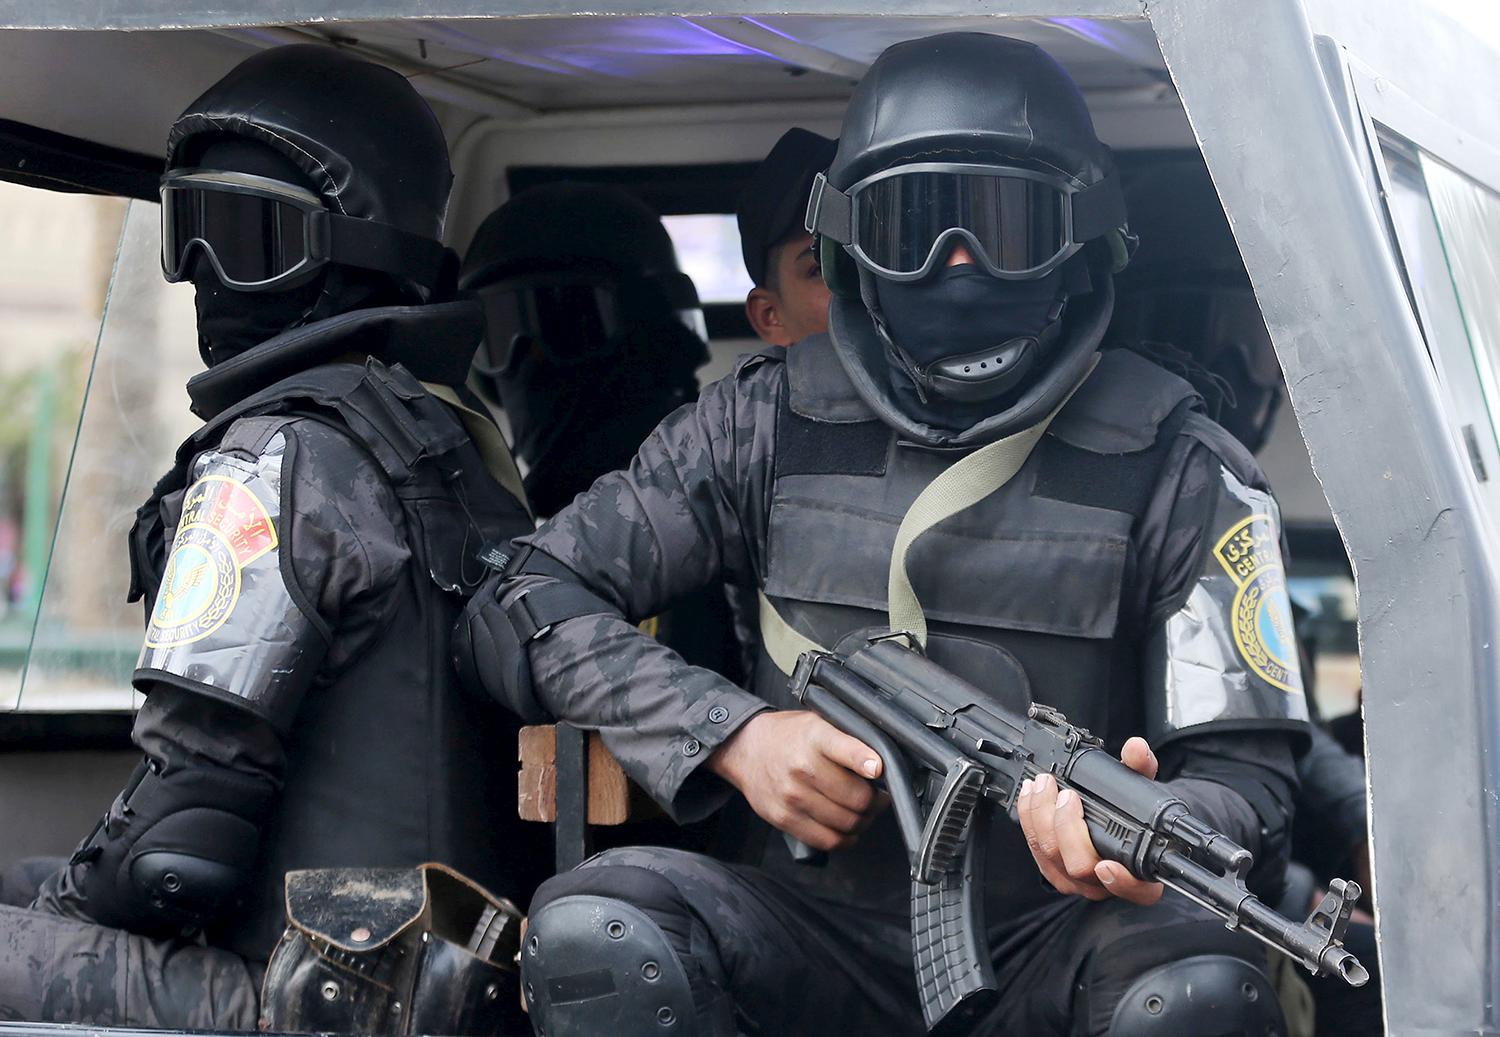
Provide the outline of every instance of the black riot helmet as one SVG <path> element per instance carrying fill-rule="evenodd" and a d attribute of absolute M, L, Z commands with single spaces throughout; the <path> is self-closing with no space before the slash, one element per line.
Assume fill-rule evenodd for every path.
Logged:
<path fill-rule="evenodd" d="M 650 430 L 669 412 L 696 395 L 695 370 L 707 360 L 703 319 L 693 282 L 679 268 L 672 241 L 656 212 L 622 189 L 597 184 L 563 183 L 534 187 L 514 196 L 482 222 L 463 261 L 459 287 L 478 296 L 484 305 L 486 332 L 476 369 L 481 387 L 502 405 L 510 422 L 516 453 L 530 468 L 526 478 L 528 495 L 539 516 L 552 514 L 600 475 L 627 463 Z"/>
<path fill-rule="evenodd" d="M 555 364 L 572 365 L 607 359 L 612 340 L 634 316 L 656 317 L 668 311 L 703 338 L 703 320 L 695 287 L 679 267 L 673 242 L 655 211 L 622 189 L 597 184 L 557 183 L 525 190 L 489 215 L 477 231 L 461 267 L 460 286 L 484 298 L 488 328 L 485 347 L 489 372 L 499 377 L 512 370 L 527 350 L 541 351 Z"/>
<path fill-rule="evenodd" d="M 313 297 L 294 324 L 377 303 L 430 299 L 451 272 L 451 260 L 440 242 L 452 175 L 444 136 L 431 109 L 398 73 L 331 47 L 310 44 L 276 48 L 248 57 L 185 109 L 170 128 L 166 172 L 161 181 L 164 271 L 169 281 L 194 280 L 203 295 L 206 280 L 218 309 L 279 309 L 272 296 Z"/>
<path fill-rule="evenodd" d="M 1072 350 L 1062 340 L 1068 300 L 1092 292 L 1129 258 L 1124 202 L 1108 150 L 1097 138 L 1085 103 L 1076 85 L 1054 59 L 1031 43 L 984 33 L 951 33 L 895 45 L 882 54 L 859 85 L 846 112 L 835 158 L 825 177 L 815 180 L 807 216 L 807 228 L 819 235 L 825 275 L 838 296 L 861 299 L 893 363 L 904 372 L 924 405 L 930 395 L 967 405 L 1010 399 L 1054 375 L 1072 385 L 1096 343 Z M 951 267 L 947 261 L 961 245 L 974 262 Z"/>

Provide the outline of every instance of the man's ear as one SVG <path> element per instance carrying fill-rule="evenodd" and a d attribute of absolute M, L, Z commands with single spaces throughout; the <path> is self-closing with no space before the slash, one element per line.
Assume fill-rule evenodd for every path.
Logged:
<path fill-rule="evenodd" d="M 747 296 L 745 306 L 747 317 L 757 336 L 770 345 L 788 346 L 792 344 L 779 311 L 779 300 L 776 294 L 762 287 L 754 287 Z"/>

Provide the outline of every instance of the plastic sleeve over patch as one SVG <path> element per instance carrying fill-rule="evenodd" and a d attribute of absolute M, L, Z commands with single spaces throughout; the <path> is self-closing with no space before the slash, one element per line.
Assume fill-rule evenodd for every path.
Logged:
<path fill-rule="evenodd" d="M 286 439 L 277 432 L 259 457 L 249 460 L 211 450 L 197 460 L 146 632 L 135 679 L 138 686 L 167 677 L 182 677 L 182 686 L 245 706 L 280 728 L 288 724 L 321 659 L 321 636 L 288 591 L 281 567 L 283 544 L 281 489 Z"/>
<path fill-rule="evenodd" d="M 1245 485 L 1223 467 L 1201 571 L 1183 606 L 1163 623 L 1150 640 L 1145 661 L 1148 699 L 1148 739 L 1155 743 L 1185 729 L 1203 725 L 1274 726 L 1308 719 L 1280 541 L 1279 509 L 1271 495 Z"/>

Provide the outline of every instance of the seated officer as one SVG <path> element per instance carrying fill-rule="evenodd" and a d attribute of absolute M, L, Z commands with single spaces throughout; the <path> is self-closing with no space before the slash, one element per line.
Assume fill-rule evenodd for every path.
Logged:
<path fill-rule="evenodd" d="M 496 428 L 466 401 L 463 385 L 483 320 L 477 304 L 448 302 L 456 263 L 440 243 L 451 178 L 445 142 L 433 113 L 401 75 L 325 46 L 293 46 L 252 55 L 195 101 L 172 124 L 162 185 L 163 268 L 168 280 L 194 284 L 203 372 L 187 383 L 193 410 L 206 423 L 187 440 L 141 510 L 130 540 L 134 596 L 148 600 L 146 638 L 132 683 L 146 695 L 132 736 L 145 756 L 131 779 L 61 872 L 47 880 L 31 910 L 0 907 L 0 1018 L 113 1026 L 256 1030 L 265 964 L 286 923 L 285 873 L 300 868 L 405 868 L 440 860 L 498 891 L 524 896 L 551 858 L 538 831 L 515 823 L 515 724 L 457 686 L 448 633 L 480 566 L 474 554 L 532 527 L 516 472 Z M 438 1032 L 454 1023 L 404 1005 Z"/>
<path fill-rule="evenodd" d="M 482 685 L 528 716 L 552 715 L 598 731 L 631 776 L 679 820 L 728 809 L 757 816 L 732 862 L 657 848 L 608 851 L 538 890 L 521 966 L 536 1031 L 554 1037 L 600 1033 L 783 1034 L 922 1032 L 909 929 L 910 863 L 871 783 L 883 769 L 873 750 L 799 707 L 786 685 L 784 627 L 819 645 L 849 644 L 889 627 L 887 586 L 897 529 L 919 493 L 961 458 L 1002 442 L 1021 460 L 1016 476 L 914 541 L 906 566 L 929 621 L 928 653 L 940 664 L 1023 709 L 1029 699 L 1053 705 L 1100 735 L 1133 769 L 1166 781 L 1200 818 L 1256 855 L 1259 889 L 1281 873 L 1306 710 L 1290 639 L 1277 507 L 1252 459 L 1209 418 L 1189 384 L 1125 350 L 1099 353 L 1130 240 L 1113 165 L 1074 82 L 1035 45 L 986 34 L 957 33 L 895 45 L 878 58 L 848 106 L 835 157 L 811 209 L 833 298 L 829 336 L 755 354 L 652 432 L 628 469 L 605 477 L 536 532 L 468 610 L 457 649 Z M 1096 855 L 1076 797 L 1045 774 L 1022 790 L 1019 826 L 996 825 L 985 888 L 999 1001 L 974 1032 L 1075 1035 L 1281 1032 L 1259 946 L 1187 901 Z M 726 574 L 760 588 L 766 648 L 748 692 L 684 661 L 638 633 L 633 621 Z M 1249 585 L 1267 621 L 1237 640 L 1229 631 Z M 801 866 L 773 829 L 831 853 L 826 868 Z"/>
<path fill-rule="evenodd" d="M 655 212 L 623 189 L 597 184 L 563 183 L 532 188 L 510 199 L 482 222 L 464 259 L 460 286 L 479 295 L 486 313 L 484 359 L 476 363 L 480 382 L 504 408 L 519 459 L 529 467 L 524 480 L 528 496 L 539 517 L 551 516 L 606 473 L 627 465 L 646 436 L 667 414 L 697 398 L 696 370 L 708 360 L 703 317 L 693 282 L 680 270 L 671 238 Z M 739 681 L 745 667 L 725 594 L 709 588 L 650 620 L 647 628 L 691 661 Z"/>
<path fill-rule="evenodd" d="M 1232 270 L 1216 276 L 1209 270 L 1220 254 L 1182 246 L 1205 238 L 1204 229 L 1183 224 L 1205 211 L 1202 206 L 1174 204 L 1190 191 L 1212 197 L 1212 185 L 1191 175 L 1193 167 L 1152 170 L 1151 235 L 1132 262 L 1110 337 L 1180 374 L 1205 398 L 1209 413 L 1254 455 L 1267 441 L 1280 397 L 1280 374 L 1248 285 L 1237 291 Z M 798 331 L 791 341 L 826 332 L 829 294 L 800 215 L 815 175 L 828 169 L 837 143 L 795 128 L 786 133 L 759 168 L 740 204 L 739 222 L 746 267 L 757 284 L 747 300 L 747 311 L 764 341 L 778 345 L 793 327 Z M 1366 891 L 1372 890 L 1366 849 L 1367 825 L 1363 767 L 1319 726 L 1313 726 L 1309 746 L 1297 758 L 1299 792 L 1295 806 L 1307 823 L 1296 825 L 1291 883 L 1280 907 L 1289 916 L 1302 917 L 1322 895 L 1313 878 L 1353 872 Z M 1311 981 L 1321 1036 L 1375 1033 L 1380 1027 L 1379 982 L 1356 989 L 1330 977 Z M 1360 911 L 1344 942 L 1368 967 L 1377 968 L 1373 923 Z M 1192 342 L 1206 362 L 1157 340 L 1165 333 L 1170 340 Z M 798 211 L 796 233 L 785 231 L 793 208 Z M 1178 245 L 1171 253 L 1157 244 L 1164 241 Z M 1304 680 L 1310 682 L 1310 670 L 1304 658 Z M 768 240 L 779 242 L 765 250 L 760 244 Z"/>
<path fill-rule="evenodd" d="M 478 229 L 463 262 L 460 286 L 479 295 L 486 314 L 485 344 L 476 367 L 481 385 L 500 403 L 509 421 L 518 459 L 528 467 L 525 481 L 529 500 L 539 518 L 553 515 L 604 473 L 625 465 L 661 418 L 698 395 L 694 372 L 708 360 L 702 314 L 694 285 L 679 268 L 673 243 L 656 212 L 622 189 L 597 184 L 559 183 L 522 191 L 488 216 Z"/>
<path fill-rule="evenodd" d="M 737 219 L 745 267 L 755 285 L 745 303 L 747 316 L 757 335 L 768 344 L 786 346 L 810 335 L 826 332 L 830 297 L 814 247 L 813 235 L 804 228 L 806 204 L 815 175 L 826 171 L 833 159 L 837 142 L 798 127 L 787 131 L 758 166 L 737 204 Z"/>

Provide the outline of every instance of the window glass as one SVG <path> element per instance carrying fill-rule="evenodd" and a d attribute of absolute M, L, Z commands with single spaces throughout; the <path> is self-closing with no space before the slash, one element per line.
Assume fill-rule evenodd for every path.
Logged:
<path fill-rule="evenodd" d="M 109 200 L 102 213 L 113 213 L 112 229 L 94 226 L 106 217 L 96 214 L 80 221 L 95 235 L 107 237 L 108 244 L 95 242 L 92 323 L 98 339 L 82 333 L 71 345 L 50 389 L 45 381 L 28 395 L 33 410 L 54 409 L 50 427 L 58 459 L 50 486 L 56 521 L 46 523 L 44 541 L 51 548 L 44 579 L 35 584 L 26 664 L 10 704 L 24 710 L 66 711 L 131 708 L 135 700 L 128 684 L 144 628 L 142 606 L 125 602 L 130 577 L 126 539 L 138 508 L 169 463 L 175 445 L 195 427 L 183 387 L 188 376 L 201 366 L 196 350 L 192 293 L 188 285 L 168 285 L 161 276 L 158 206 L 149 203 Z M 79 278 L 83 260 L 62 259 L 52 276 Z M 102 200 L 54 196 L 99 204 Z M 102 321 L 98 314 L 108 286 Z"/>
<path fill-rule="evenodd" d="M 1362 681 L 1358 655 L 1357 608 L 1354 582 L 1348 572 L 1334 565 L 1298 564 L 1294 551 L 1292 571 L 1288 575 L 1288 588 L 1296 613 L 1298 633 L 1313 662 L 1313 673 L 1305 675 L 1320 715 L 1327 720 L 1354 712 L 1359 708 Z"/>
<path fill-rule="evenodd" d="M 1382 129 L 1378 137 L 1384 197 L 1408 285 L 1438 378 L 1449 403 L 1448 414 L 1460 449 L 1465 453 L 1493 522 L 1500 514 L 1500 443 L 1496 436 L 1495 416 L 1500 410 L 1500 382 L 1496 376 L 1500 357 L 1500 316 L 1491 293 L 1480 291 L 1478 279 L 1489 262 L 1492 278 L 1494 258 L 1485 252 L 1485 245 L 1498 241 L 1493 221 L 1500 218 L 1500 200 L 1398 136 Z"/>
<path fill-rule="evenodd" d="M 692 280 L 702 303 L 743 303 L 753 284 L 744 266 L 736 218 L 729 214 L 666 215 L 662 221 L 673 241 L 680 267 Z"/>
<path fill-rule="evenodd" d="M 42 595 L 44 577 L 65 476 L 125 208 L 124 200 L 54 192 L 0 182 L 0 709 L 13 707 L 19 698 L 22 675 Z"/>
<path fill-rule="evenodd" d="M 1500 196 L 1423 152 L 1419 157 L 1449 274 L 1457 294 L 1463 325 L 1491 414 L 1500 414 L 1500 282 Z"/>

